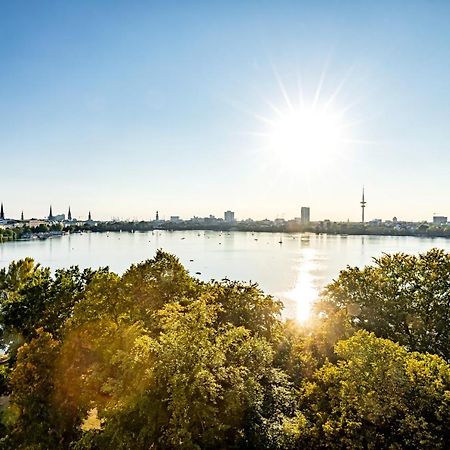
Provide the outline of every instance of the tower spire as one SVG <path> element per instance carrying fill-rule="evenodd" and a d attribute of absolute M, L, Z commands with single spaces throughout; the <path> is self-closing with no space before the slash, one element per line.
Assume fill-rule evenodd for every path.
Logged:
<path fill-rule="evenodd" d="M 52 206 L 50 205 L 48 220 L 53 220 Z"/>
<path fill-rule="evenodd" d="M 0 220 L 4 220 L 5 218 L 4 214 L 4 210 L 3 203 L 1 203 L 0 208 Z"/>
<path fill-rule="evenodd" d="M 69 205 L 68 212 L 68 217 L 67 215 L 68 221 L 70 221 L 72 220 L 72 216 L 70 207 Z"/>
<path fill-rule="evenodd" d="M 24 214 L 22 209 L 21 216 L 21 221 L 24 221 Z"/>
<path fill-rule="evenodd" d="M 367 201 L 366 203 L 365 198 L 364 187 L 363 185 L 362 192 L 362 201 L 360 202 L 362 211 L 362 222 L 364 225 L 365 221 L 365 209 Z"/>
<path fill-rule="evenodd" d="M 88 221 L 89 221 L 93 220 L 91 218 L 91 213 L 89 210 L 88 217 Z"/>

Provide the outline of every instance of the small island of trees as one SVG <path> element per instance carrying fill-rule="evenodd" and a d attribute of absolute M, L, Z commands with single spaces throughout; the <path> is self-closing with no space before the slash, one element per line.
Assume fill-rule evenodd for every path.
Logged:
<path fill-rule="evenodd" d="M 448 449 L 450 432 L 450 254 L 436 249 L 417 256 L 401 254 L 385 255 L 364 269 L 347 267 L 323 292 L 308 323 L 281 320 L 282 303 L 262 292 L 257 285 L 227 280 L 202 282 L 190 275 L 175 256 L 159 251 L 153 259 L 131 266 L 121 277 L 106 268 L 95 270 L 73 267 L 53 272 L 29 259 L 21 260 L 0 271 L 0 332 L 4 355 L 0 361 L 1 449 L 412 449 Z"/>

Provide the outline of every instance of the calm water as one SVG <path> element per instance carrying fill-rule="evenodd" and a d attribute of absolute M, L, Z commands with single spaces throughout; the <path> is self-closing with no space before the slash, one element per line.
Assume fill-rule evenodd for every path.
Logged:
<path fill-rule="evenodd" d="M 414 253 L 423 252 L 433 247 L 439 247 L 450 251 L 450 240 L 408 237 L 350 236 L 330 236 L 322 235 L 237 232 L 225 233 L 209 231 L 186 231 L 180 232 L 157 231 L 145 233 L 76 234 L 42 241 L 13 242 L 0 244 L 0 267 L 7 266 L 11 261 L 29 256 L 52 269 L 74 265 L 89 267 L 109 266 L 112 270 L 121 273 L 131 264 L 153 257 L 157 249 L 161 248 L 178 256 L 190 273 L 204 280 L 225 278 L 257 282 L 265 291 L 282 299 L 285 304 L 285 316 L 302 319 L 307 316 L 310 304 L 317 296 L 318 291 L 338 275 L 339 271 L 347 265 L 362 266 L 371 263 L 373 257 L 379 257 L 384 252 L 399 252 Z"/>

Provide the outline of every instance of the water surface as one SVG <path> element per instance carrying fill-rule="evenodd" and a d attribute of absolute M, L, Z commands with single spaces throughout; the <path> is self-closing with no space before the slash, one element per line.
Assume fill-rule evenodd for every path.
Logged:
<path fill-rule="evenodd" d="M 371 263 L 374 257 L 379 257 L 384 253 L 398 252 L 413 253 L 423 252 L 433 247 L 439 247 L 450 251 L 450 239 L 378 236 L 351 236 L 275 233 L 192 231 L 156 231 L 143 233 L 90 233 L 69 235 L 42 241 L 19 241 L 0 244 L 0 267 L 6 267 L 11 261 L 30 256 L 42 264 L 53 269 L 75 265 L 95 268 L 108 265 L 115 272 L 122 273 L 132 264 L 153 257 L 159 248 L 177 255 L 191 274 L 205 280 L 226 278 L 257 282 L 263 290 L 282 299 L 285 305 L 285 316 L 302 319 L 307 316 L 311 302 L 317 297 L 318 292 L 348 265 L 360 267 Z"/>

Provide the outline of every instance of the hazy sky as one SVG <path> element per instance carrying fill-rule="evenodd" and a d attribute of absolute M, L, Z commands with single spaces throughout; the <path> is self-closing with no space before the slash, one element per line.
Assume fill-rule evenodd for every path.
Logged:
<path fill-rule="evenodd" d="M 359 220 L 361 187 L 366 185 L 366 218 L 430 219 L 433 213 L 450 214 L 450 38 L 448 1 L 206 1 L 12 1 L 0 1 L 0 196 L 8 216 L 44 216 L 52 202 L 54 212 L 66 212 L 70 203 L 73 215 L 84 218 L 90 208 L 94 218 L 151 218 L 158 209 L 162 217 L 222 214 L 227 208 L 235 211 L 238 218 L 298 217 L 301 205 L 310 205 L 312 220 L 325 218 Z M 340 156 L 317 170 L 308 170 L 308 160 L 287 159 L 280 165 L 267 156 L 266 120 L 287 109 L 282 87 L 293 103 L 299 98 L 300 85 L 306 103 L 313 101 L 318 87 L 322 86 L 316 104 L 326 104 L 334 94 L 332 109 L 343 112 L 346 142 L 341 144 Z"/>

